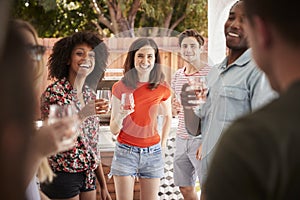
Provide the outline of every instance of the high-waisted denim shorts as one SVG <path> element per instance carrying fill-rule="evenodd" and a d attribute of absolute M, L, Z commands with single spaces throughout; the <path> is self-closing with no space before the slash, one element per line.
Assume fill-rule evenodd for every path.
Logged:
<path fill-rule="evenodd" d="M 164 175 L 164 163 L 162 155 L 161 147 L 160 143 L 149 147 L 143 148 L 138 147 L 120 143 L 116 142 L 116 145 L 111 167 L 111 170 L 109 176 L 110 177 L 114 175 L 119 176 L 130 176 L 142 178 L 162 178 Z"/>

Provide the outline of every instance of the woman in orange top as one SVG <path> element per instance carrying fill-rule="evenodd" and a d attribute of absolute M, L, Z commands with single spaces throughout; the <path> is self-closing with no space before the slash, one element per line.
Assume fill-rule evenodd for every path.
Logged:
<path fill-rule="evenodd" d="M 152 200 L 157 198 L 159 188 L 160 180 L 164 173 L 164 165 L 161 148 L 166 146 L 166 141 L 170 128 L 171 120 L 172 116 L 171 111 L 171 100 L 170 102 L 171 91 L 169 85 L 165 82 L 165 78 L 160 63 L 159 51 L 157 45 L 152 39 L 146 38 L 139 38 L 133 42 L 129 49 L 124 65 L 125 71 L 124 78 L 113 85 L 112 92 L 112 106 L 110 126 L 112 134 L 118 134 L 114 156 L 111 168 L 110 176 L 114 177 L 117 199 L 128 200 L 133 198 L 134 178 L 139 177 L 141 189 L 140 194 L 143 200 Z M 127 110 L 121 108 L 121 97 L 123 93 L 133 93 L 134 99 L 134 106 Z M 161 136 L 158 132 L 157 127 L 157 116 L 160 114 L 164 115 L 164 121 Z"/>

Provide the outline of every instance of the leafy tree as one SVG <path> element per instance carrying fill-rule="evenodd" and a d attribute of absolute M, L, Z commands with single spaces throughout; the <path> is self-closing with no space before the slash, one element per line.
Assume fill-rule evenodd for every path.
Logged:
<path fill-rule="evenodd" d="M 142 17 L 143 23 L 140 23 L 147 26 L 153 26 L 165 28 L 159 31 L 165 31 L 165 33 L 160 33 L 160 35 L 168 35 L 177 34 L 177 32 L 181 32 L 186 29 L 191 28 L 197 29 L 200 32 L 205 36 L 207 36 L 207 24 L 208 26 L 207 17 L 207 0 L 188 0 L 184 1 L 176 0 L 166 0 L 160 1 L 152 0 L 152 2 L 148 1 L 149 3 L 145 5 L 146 7 Z"/>
<path fill-rule="evenodd" d="M 100 1 L 92 0 L 93 4 L 92 4 L 95 12 L 96 12 L 98 16 L 98 20 L 99 24 L 105 25 L 111 32 L 120 36 L 121 37 L 130 36 L 128 37 L 133 37 L 134 33 L 130 30 L 134 29 L 135 25 L 135 18 L 137 14 L 137 13 L 140 9 L 142 4 L 141 0 L 106 0 Z M 99 7 L 100 2 L 105 3 L 107 7 L 107 13 L 100 5 Z"/>
<path fill-rule="evenodd" d="M 13 10 L 13 16 L 16 18 L 20 18 L 28 21 L 32 23 L 37 30 L 39 35 L 42 37 L 61 37 L 69 35 L 77 31 L 86 30 L 97 30 L 95 24 L 94 26 L 93 21 L 97 20 L 97 16 L 91 8 L 90 4 L 85 1 L 58 0 L 57 0 L 18 0 Z"/>
<path fill-rule="evenodd" d="M 40 37 L 62 37 L 70 34 L 76 31 L 87 30 L 96 30 L 104 36 L 117 35 L 121 37 L 132 37 L 136 35 L 150 34 L 154 35 L 157 34 L 165 36 L 171 35 L 174 30 L 180 32 L 187 28 L 195 28 L 207 37 L 207 0 L 189 0 L 185 1 L 177 0 L 90 0 L 17 0 L 13 12 L 14 17 L 24 19 L 32 23 L 36 28 Z M 158 27 L 150 29 L 141 29 L 144 31 L 142 32 L 139 30 L 143 27 Z M 137 31 L 133 31 L 135 27 Z M 144 33 L 147 30 L 149 33 Z"/>

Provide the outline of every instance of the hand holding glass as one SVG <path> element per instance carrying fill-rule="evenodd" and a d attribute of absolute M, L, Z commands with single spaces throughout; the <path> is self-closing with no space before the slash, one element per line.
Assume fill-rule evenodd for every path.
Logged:
<path fill-rule="evenodd" d="M 49 125 L 53 124 L 62 120 L 67 119 L 69 123 L 69 127 L 71 134 L 62 138 L 61 138 L 63 143 L 65 144 L 69 144 L 74 142 L 74 138 L 77 137 L 77 113 L 75 108 L 74 105 L 65 105 L 59 106 L 61 105 L 53 104 L 55 105 L 50 105 L 49 115 L 48 122 Z"/>
<path fill-rule="evenodd" d="M 194 104 L 201 104 L 205 103 L 206 99 L 207 92 L 208 90 L 206 77 L 204 76 L 192 76 L 190 77 L 189 78 L 189 83 L 190 87 L 186 88 L 189 90 L 193 90 L 194 91 L 196 96 L 197 96 L 197 100 L 189 100 L 189 103 Z"/>
<path fill-rule="evenodd" d="M 105 100 L 105 104 L 106 103 L 108 107 L 103 106 L 103 105 L 98 109 L 100 109 L 99 112 L 102 113 L 106 113 L 110 111 L 111 107 L 111 91 L 108 89 L 104 89 L 102 90 L 97 90 L 96 99 L 97 100 L 101 100 L 99 99 Z M 101 109 L 101 108 L 105 108 L 106 109 Z"/>
<path fill-rule="evenodd" d="M 135 105 L 134 100 L 134 98 L 133 93 L 123 93 L 121 96 L 121 110 L 133 110 Z"/>

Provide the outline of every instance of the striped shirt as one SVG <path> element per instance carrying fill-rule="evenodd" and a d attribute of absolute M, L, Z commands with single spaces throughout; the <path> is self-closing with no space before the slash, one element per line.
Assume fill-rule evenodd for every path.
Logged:
<path fill-rule="evenodd" d="M 212 67 L 206 66 L 195 73 L 190 75 L 186 75 L 185 72 L 185 67 L 178 69 L 175 73 L 172 78 L 171 85 L 171 87 L 174 93 L 175 97 L 179 97 L 176 99 L 180 101 L 180 99 L 179 99 L 182 87 L 185 83 L 188 83 L 188 78 L 191 76 L 207 76 L 208 73 L 211 68 Z M 187 132 L 185 126 L 184 116 L 183 109 L 178 113 L 178 125 L 176 135 L 177 133 L 177 137 L 179 137 L 183 139 L 187 139 L 190 137 L 191 137 Z"/>

